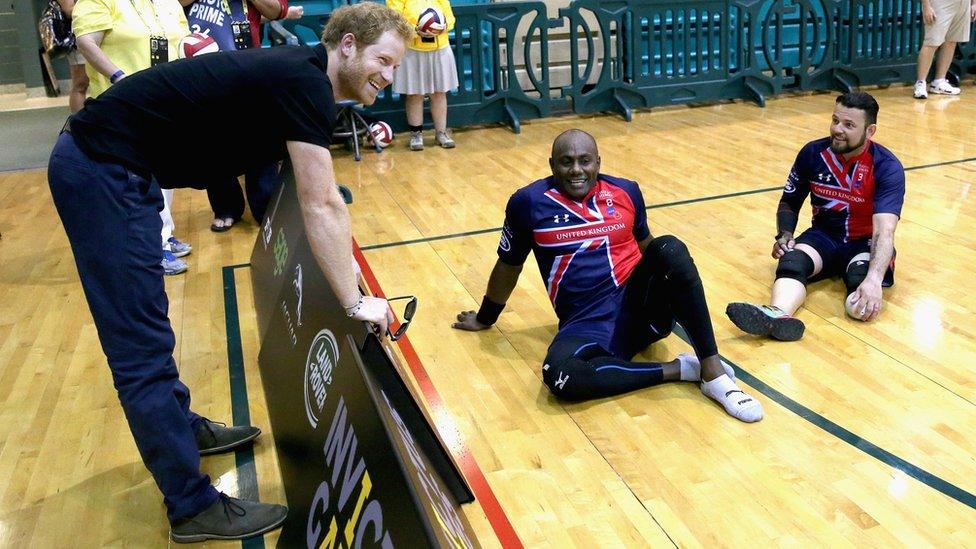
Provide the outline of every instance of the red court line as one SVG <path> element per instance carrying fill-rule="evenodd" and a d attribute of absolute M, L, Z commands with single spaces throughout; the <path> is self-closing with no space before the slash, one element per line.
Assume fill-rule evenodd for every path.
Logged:
<path fill-rule="evenodd" d="M 465 477 L 486 515 L 503 548 L 515 549 L 524 547 L 495 496 L 474 457 L 462 441 L 459 446 L 450 448 Z M 398 342 L 399 348 L 413 374 L 434 417 L 443 417 L 451 415 L 429 377 L 422 363 L 411 344 L 408 336 L 405 334 Z M 356 241 L 353 238 L 353 252 L 371 292 L 377 297 L 386 297 Z"/>

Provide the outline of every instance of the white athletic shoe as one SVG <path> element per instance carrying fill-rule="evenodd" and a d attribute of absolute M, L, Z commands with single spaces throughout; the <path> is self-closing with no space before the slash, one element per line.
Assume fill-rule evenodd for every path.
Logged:
<path fill-rule="evenodd" d="M 943 80 L 934 81 L 928 86 L 928 91 L 932 93 L 946 95 L 959 95 L 961 92 L 960 88 L 953 86 L 946 80 L 942 79 Z"/>
<path fill-rule="evenodd" d="M 422 131 L 411 132 L 409 147 L 411 151 L 420 151 L 424 149 L 423 135 Z"/>
<path fill-rule="evenodd" d="M 445 131 L 437 131 L 435 136 L 437 144 L 446 149 L 455 148 L 456 144 L 452 137 Z"/>
<path fill-rule="evenodd" d="M 914 86 L 913 96 L 917 99 L 925 99 L 929 96 L 926 90 L 926 83 L 923 81 L 917 81 Z"/>
<path fill-rule="evenodd" d="M 728 414 L 744 422 L 756 422 L 762 419 L 764 414 L 761 403 L 740 389 L 733 380 L 725 374 L 713 380 L 701 383 L 701 392 L 716 401 L 724 407 Z"/>

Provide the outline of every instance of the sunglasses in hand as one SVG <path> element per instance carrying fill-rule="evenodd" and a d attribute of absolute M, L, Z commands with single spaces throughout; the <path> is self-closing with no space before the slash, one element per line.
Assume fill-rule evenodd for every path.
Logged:
<path fill-rule="evenodd" d="M 401 322 L 395 333 L 386 332 L 390 337 L 391 341 L 398 341 L 405 333 L 410 324 L 413 317 L 416 311 L 417 305 L 417 298 L 414 296 L 401 296 L 397 297 L 389 298 L 386 300 L 392 305 L 393 301 L 408 300 L 401 318 Z"/>

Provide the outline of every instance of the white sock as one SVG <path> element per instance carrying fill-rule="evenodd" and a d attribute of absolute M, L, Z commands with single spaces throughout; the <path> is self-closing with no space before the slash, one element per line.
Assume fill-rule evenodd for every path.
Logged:
<path fill-rule="evenodd" d="M 935 86 L 947 80 L 944 78 L 940 78 L 942 79 L 936 79 L 932 81 L 932 85 Z"/>
<path fill-rule="evenodd" d="M 755 422 L 763 419 L 763 409 L 760 402 L 739 389 L 733 380 L 725 374 L 711 381 L 701 383 L 701 392 L 721 404 L 730 415 L 744 422 Z"/>
<path fill-rule="evenodd" d="M 700 363 L 696 355 L 689 353 L 680 353 L 677 358 L 680 366 L 680 381 L 700 381 L 701 377 L 700 373 L 701 369 Z M 722 360 L 721 363 L 727 375 L 734 380 L 735 376 L 733 368 Z"/>

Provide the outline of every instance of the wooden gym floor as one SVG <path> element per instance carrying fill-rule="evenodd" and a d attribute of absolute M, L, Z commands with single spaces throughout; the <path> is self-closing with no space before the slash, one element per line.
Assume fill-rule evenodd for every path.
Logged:
<path fill-rule="evenodd" d="M 968 81 L 962 97 L 915 101 L 905 86 L 875 91 L 881 110 L 877 140 L 895 152 L 908 170 L 906 204 L 896 235 L 898 255 L 897 285 L 886 292 L 881 319 L 866 325 L 844 317 L 840 281 L 816 283 L 801 314 L 808 332 L 800 343 L 778 343 L 740 334 L 723 314 L 727 301 L 766 301 L 775 265 L 768 257 L 780 187 L 800 146 L 826 133 L 835 95 L 809 95 L 772 99 L 764 110 L 745 102 L 638 113 L 631 124 L 613 116 L 571 117 L 528 122 L 519 136 L 497 127 L 457 131 L 458 149 L 408 152 L 403 135 L 382 155 L 367 151 L 361 163 L 336 149 L 337 175 L 354 191 L 354 233 L 378 282 L 388 295 L 416 294 L 420 308 L 408 336 L 440 400 L 435 416 L 446 437 L 470 450 L 500 506 L 466 505 L 466 512 L 485 547 L 499 546 L 505 516 L 522 544 L 530 547 L 757 546 L 972 546 L 976 523 L 976 280 L 976 129 L 976 91 Z M 556 323 L 532 259 L 496 328 L 474 335 L 449 328 L 456 312 L 478 307 L 492 263 L 506 199 L 517 188 L 548 173 L 549 146 L 556 133 L 578 126 L 597 136 L 605 172 L 641 182 L 653 234 L 676 234 L 689 245 L 704 280 L 721 353 L 765 407 L 765 420 L 748 426 L 728 417 L 690 382 L 666 385 L 615 398 L 570 405 L 552 400 L 541 382 L 540 363 Z M 64 234 L 51 202 L 44 171 L 0 172 L 0 480 L 0 546 L 162 546 L 168 541 L 162 500 L 137 453 L 116 398 Z M 256 362 L 257 345 L 249 276 L 246 264 L 258 228 L 249 221 L 224 234 L 211 234 L 205 193 L 178 190 L 175 212 L 179 236 L 194 245 L 188 274 L 167 279 L 179 366 L 199 412 L 218 421 L 231 418 L 227 341 L 241 335 L 251 417 L 266 433 L 254 449 L 257 486 L 263 500 L 284 501 Z M 243 482 L 232 456 L 205 458 L 203 465 L 221 489 L 237 494 Z M 649 358 L 668 359 L 690 347 L 676 335 L 646 352 Z M 224 294 L 238 302 L 240 323 L 227 322 Z M 809 223 L 809 204 L 801 215 L 801 229 Z"/>

